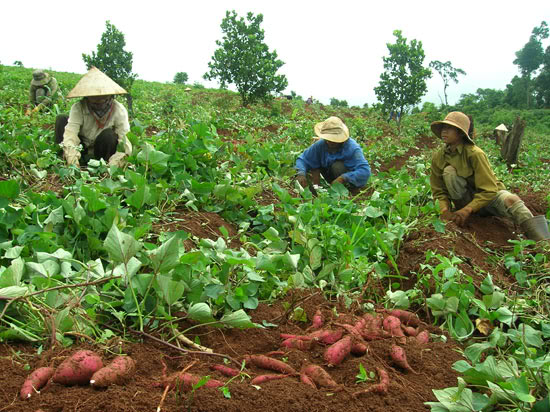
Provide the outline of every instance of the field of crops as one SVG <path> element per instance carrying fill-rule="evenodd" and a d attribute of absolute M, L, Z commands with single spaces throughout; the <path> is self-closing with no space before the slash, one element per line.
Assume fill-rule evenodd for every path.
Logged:
<path fill-rule="evenodd" d="M 535 402 L 546 397 L 550 386 L 549 323 L 550 244 L 527 240 L 511 222 L 501 218 L 473 216 L 464 228 L 440 220 L 429 189 L 430 152 L 441 143 L 430 133 L 430 122 L 444 118 L 445 113 L 420 113 L 404 117 L 400 132 L 382 113 L 370 108 L 338 108 L 285 99 L 243 108 L 236 93 L 195 87 L 189 92 L 181 85 L 135 81 L 129 138 L 135 148 L 124 168 L 109 167 L 102 161 L 91 161 L 86 168 L 67 167 L 53 142 L 55 115 L 68 112 L 73 101 L 62 100 L 50 111 L 25 116 L 31 70 L 0 65 L 0 411 L 231 411 L 274 410 L 311 411 L 531 411 Z M 476 125 L 476 143 L 488 153 L 495 172 L 511 192 L 518 193 L 534 214 L 550 214 L 550 110 L 517 113 L 504 110 L 484 114 Z M 333 115 L 341 117 L 362 147 L 373 173 L 366 189 L 354 197 L 342 185 L 322 186 L 315 196 L 295 182 L 294 159 L 313 142 L 313 125 Z M 54 366 L 79 349 L 94 350 L 106 362 L 123 353 L 136 360 L 136 374 L 122 384 L 99 389 L 85 385 L 65 386 L 53 382 L 24 402 L 18 396 L 25 377 L 37 367 Z M 387 320 L 393 308 L 412 312 L 417 325 L 403 337 L 381 334 L 337 361 L 326 353 L 329 344 L 321 339 L 300 338 L 322 328 L 338 331 L 353 344 L 362 343 L 351 325 Z M 501 159 L 491 131 L 502 121 L 510 122 L 519 114 L 528 122 L 518 165 L 509 168 Z M 276 373 L 245 355 L 269 355 L 297 371 L 261 384 L 250 384 L 259 375 Z M 301 371 L 309 365 L 321 365 L 331 378 L 308 384 Z M 80 78 L 77 74 L 53 72 L 65 96 Z M 176 372 L 184 371 L 204 379 L 193 385 L 170 387 Z M 396 345 L 405 350 L 410 368 L 403 367 L 391 353 Z M 221 363 L 236 369 L 236 377 L 227 377 L 210 367 Z M 413 336 L 422 330 L 430 334 L 428 343 Z M 291 343 L 285 343 L 283 334 L 298 335 Z M 315 325 L 315 314 L 322 315 L 322 326 Z M 368 330 L 380 332 L 381 324 Z"/>

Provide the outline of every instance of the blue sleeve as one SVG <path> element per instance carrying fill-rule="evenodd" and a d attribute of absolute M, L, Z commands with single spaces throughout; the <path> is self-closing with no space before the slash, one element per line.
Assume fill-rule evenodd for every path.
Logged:
<path fill-rule="evenodd" d="M 313 169 L 317 169 L 321 167 L 321 147 L 322 141 L 318 141 L 305 150 L 301 155 L 297 158 L 295 166 L 299 175 L 306 175 L 307 172 Z"/>
<path fill-rule="evenodd" d="M 346 180 L 348 182 L 357 187 L 361 187 L 366 185 L 371 174 L 370 165 L 364 157 L 362 149 L 359 147 L 354 150 L 353 156 L 348 161 L 344 161 L 346 166 L 350 171 L 342 175 Z"/>

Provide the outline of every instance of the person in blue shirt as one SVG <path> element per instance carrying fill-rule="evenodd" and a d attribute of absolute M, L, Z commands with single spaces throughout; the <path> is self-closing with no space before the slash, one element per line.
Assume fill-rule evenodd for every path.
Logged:
<path fill-rule="evenodd" d="M 314 129 L 317 141 L 304 151 L 296 160 L 297 179 L 302 187 L 307 187 L 309 178 L 310 184 L 319 185 L 321 174 L 330 185 L 337 182 L 345 185 L 352 193 L 356 193 L 366 185 L 371 174 L 370 166 L 364 156 L 361 148 L 355 140 L 349 137 L 349 130 L 342 120 L 333 116 L 315 125 Z"/>

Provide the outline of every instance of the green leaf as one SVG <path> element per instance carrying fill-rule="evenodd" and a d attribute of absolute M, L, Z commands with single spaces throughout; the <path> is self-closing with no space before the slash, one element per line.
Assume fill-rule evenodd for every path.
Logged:
<path fill-rule="evenodd" d="M 189 318 L 196 321 L 200 323 L 207 323 L 216 322 L 212 315 L 210 307 L 206 303 L 203 302 L 199 303 L 190 305 L 187 313 L 188 313 Z"/>
<path fill-rule="evenodd" d="M 255 323 L 254 324 L 244 310 L 240 309 L 232 313 L 225 315 L 221 318 L 220 322 L 231 327 L 242 329 L 253 328 L 259 327 Z"/>
<path fill-rule="evenodd" d="M 116 224 L 113 224 L 104 242 L 104 246 L 112 259 L 116 262 L 126 263 L 138 252 L 142 245 L 130 235 L 122 232 L 117 228 Z"/>
<path fill-rule="evenodd" d="M 7 298 L 17 298 L 26 295 L 29 291 L 27 287 L 17 286 L 7 286 L 9 287 L 0 288 L 0 296 Z"/>
<path fill-rule="evenodd" d="M 0 180 L 0 208 L 4 208 L 8 205 L 10 200 L 16 199 L 20 192 L 20 187 L 18 182 L 14 180 Z"/>
<path fill-rule="evenodd" d="M 318 269 L 321 265 L 323 253 L 323 249 L 319 246 L 314 246 L 310 253 L 309 263 L 312 270 L 314 270 Z"/>
<path fill-rule="evenodd" d="M 183 282 L 177 281 L 172 280 L 172 276 L 161 275 L 157 275 L 157 281 L 162 292 L 164 298 L 168 305 L 172 305 L 182 297 L 185 290 L 185 286 Z"/>
<path fill-rule="evenodd" d="M 525 372 L 520 377 L 510 381 L 512 388 L 519 399 L 524 402 L 529 402 L 529 403 L 533 402 L 537 399 L 530 394 L 529 382 L 528 384 L 527 379 Z"/>
<path fill-rule="evenodd" d="M 107 208 L 107 203 L 102 199 L 100 199 L 100 193 L 93 190 L 87 186 L 82 186 L 81 189 L 82 196 L 86 199 L 86 205 L 88 209 L 92 212 L 96 212 L 103 209 Z"/>
<path fill-rule="evenodd" d="M 179 241 L 178 236 L 172 236 L 169 240 L 165 242 L 159 247 L 151 251 L 147 252 L 151 259 L 154 270 L 157 274 L 158 272 L 163 273 L 168 272 L 179 264 Z"/>
<path fill-rule="evenodd" d="M 59 207 L 53 210 L 52 211 L 43 223 L 45 225 L 54 225 L 59 224 L 64 222 L 64 213 L 63 206 L 59 206 Z"/>

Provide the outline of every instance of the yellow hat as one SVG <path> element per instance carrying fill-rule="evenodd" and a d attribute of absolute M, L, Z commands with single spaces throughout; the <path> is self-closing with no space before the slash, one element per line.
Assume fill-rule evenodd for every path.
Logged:
<path fill-rule="evenodd" d="M 448 113 L 443 121 L 436 121 L 431 124 L 431 129 L 434 134 L 440 138 L 441 138 L 441 132 L 444 125 L 449 125 L 457 128 L 462 131 L 467 139 L 470 143 L 474 144 L 472 137 L 469 136 L 468 131 L 470 127 L 470 120 L 467 115 L 461 112 L 456 111 Z"/>
<path fill-rule="evenodd" d="M 325 121 L 315 124 L 314 130 L 316 135 L 314 138 L 327 140 L 332 142 L 339 143 L 344 142 L 349 139 L 349 131 L 347 127 L 339 117 L 332 116 L 325 120 Z"/>
<path fill-rule="evenodd" d="M 68 93 L 67 98 L 72 98 L 94 96 L 101 96 L 110 95 L 125 94 L 128 92 L 121 87 L 101 71 L 95 67 L 92 67 L 79 81 L 73 89 Z"/>

